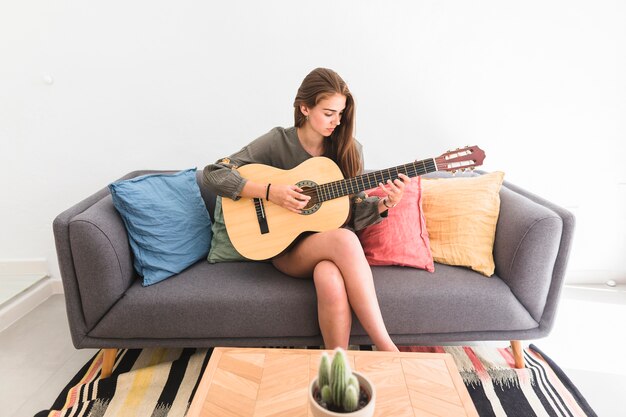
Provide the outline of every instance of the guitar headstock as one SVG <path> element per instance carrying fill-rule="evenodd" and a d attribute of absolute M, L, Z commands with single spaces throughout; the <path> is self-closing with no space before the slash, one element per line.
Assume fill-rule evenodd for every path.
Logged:
<path fill-rule="evenodd" d="M 468 169 L 473 169 L 478 166 L 482 165 L 485 157 L 485 152 L 477 146 L 466 146 L 466 147 L 447 152 L 435 158 L 435 161 L 437 166 L 437 170 L 454 172 L 459 171 L 464 171 Z"/>

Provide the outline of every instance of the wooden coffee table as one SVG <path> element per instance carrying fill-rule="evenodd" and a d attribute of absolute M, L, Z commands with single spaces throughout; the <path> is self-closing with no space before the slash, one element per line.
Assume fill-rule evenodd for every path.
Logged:
<path fill-rule="evenodd" d="M 320 355 L 324 350 L 240 348 L 215 348 L 191 404 L 187 417 L 222 417 L 311 416 L 307 395 L 309 382 L 316 377 Z M 477 412 L 451 355 L 443 353 L 401 353 L 358 351 L 346 351 L 353 369 L 367 375 L 377 388 L 375 416 L 478 416 Z"/>

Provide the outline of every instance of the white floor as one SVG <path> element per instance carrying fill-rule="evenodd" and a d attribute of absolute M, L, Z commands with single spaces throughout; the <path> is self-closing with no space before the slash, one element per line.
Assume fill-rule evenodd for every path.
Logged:
<path fill-rule="evenodd" d="M 626 363 L 623 359 L 622 352 L 626 336 L 626 288 L 609 289 L 599 288 L 585 288 L 565 287 L 556 324 L 550 337 L 532 342 L 562 367 L 600 417 L 621 417 L 626 416 L 622 402 L 626 394 Z M 53 295 L 33 311 L 0 333 L 0 414 L 5 417 L 18 417 L 33 416 L 36 412 L 50 407 L 58 394 L 75 373 L 95 354 L 96 350 L 77 350 L 73 348 L 68 329 L 63 295 Z"/>

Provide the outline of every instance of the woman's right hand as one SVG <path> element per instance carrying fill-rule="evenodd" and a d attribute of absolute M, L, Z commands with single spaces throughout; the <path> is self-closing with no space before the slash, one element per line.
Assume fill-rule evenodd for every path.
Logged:
<path fill-rule="evenodd" d="M 311 197 L 301 193 L 304 191 L 295 185 L 271 184 L 269 191 L 269 201 L 295 213 L 300 214 L 302 210 L 308 203 Z"/>

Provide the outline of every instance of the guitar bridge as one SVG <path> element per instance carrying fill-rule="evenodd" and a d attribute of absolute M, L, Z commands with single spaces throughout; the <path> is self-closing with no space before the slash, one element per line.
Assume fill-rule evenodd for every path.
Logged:
<path fill-rule="evenodd" d="M 255 208 L 257 219 L 259 226 L 261 234 L 269 233 L 269 227 L 268 229 L 267 219 L 263 202 L 263 200 L 259 198 L 254 198 L 253 200 Z"/>

